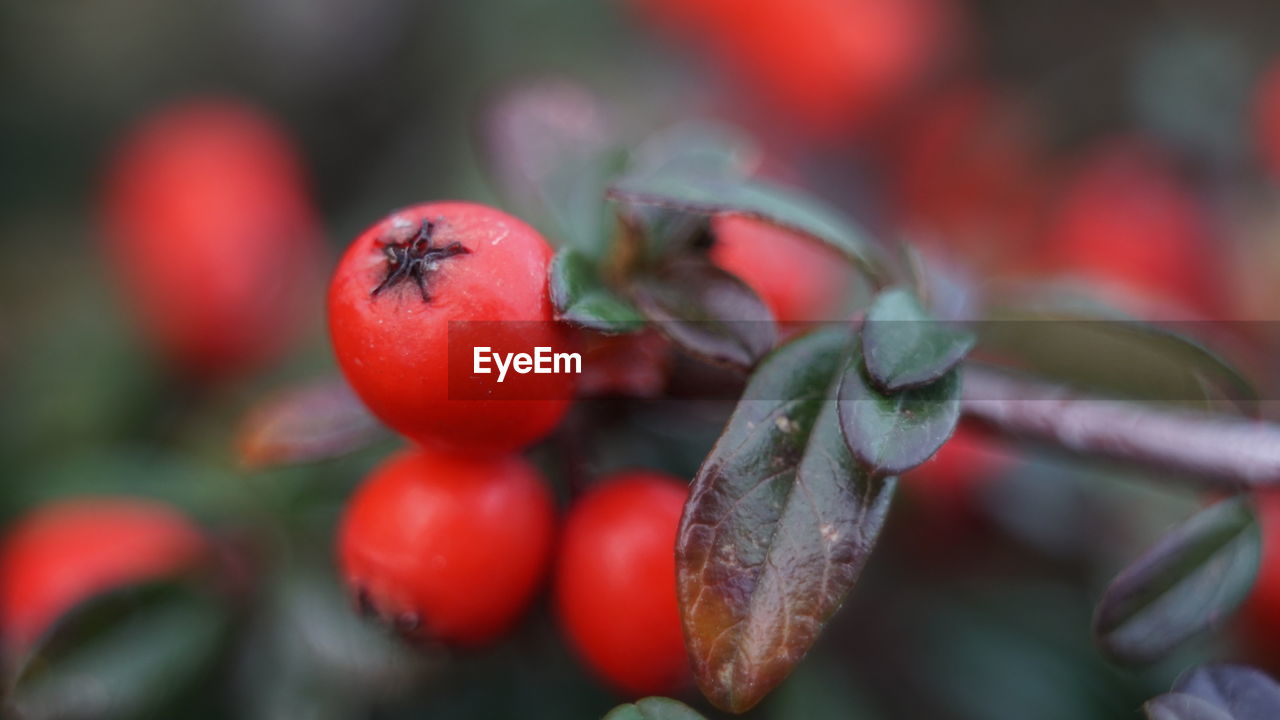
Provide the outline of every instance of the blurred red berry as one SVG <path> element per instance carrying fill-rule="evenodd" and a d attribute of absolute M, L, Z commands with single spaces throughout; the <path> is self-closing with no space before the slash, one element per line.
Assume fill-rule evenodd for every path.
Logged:
<path fill-rule="evenodd" d="M 629 696 L 670 693 L 688 682 L 690 672 L 683 637 L 676 591 L 675 542 L 678 523 L 689 492 L 686 483 L 655 471 L 630 471 L 608 477 L 578 500 L 567 517 L 557 565 L 555 595 L 562 627 L 576 650 L 597 675 Z"/>
<path fill-rule="evenodd" d="M 209 549 L 209 544 L 194 524 L 178 511 L 160 502 L 131 498 L 82 498 L 55 502 L 30 512 L 9 528 L 0 547 L 0 634 L 9 650 L 16 653 L 28 647 L 62 615 L 97 594 L 177 574 L 194 566 Z"/>
<path fill-rule="evenodd" d="M 1148 315 L 1148 306 L 1181 308 L 1212 317 L 1222 311 L 1221 265 L 1213 247 L 1210 221 L 1199 200 L 1177 175 L 1170 161 L 1150 146 L 1127 140 L 1114 140 L 1091 151 L 1069 179 L 1051 218 L 1046 251 L 1050 269 L 1086 279 L 1126 309 Z"/>
<path fill-rule="evenodd" d="M 726 69 L 754 102 L 819 137 L 852 137 L 891 104 L 913 89 L 953 40 L 958 26 L 951 5 L 944 0 L 710 0 L 675 2 L 664 0 L 636 0 L 651 18 L 709 53 L 715 62 Z"/>
<path fill-rule="evenodd" d="M 1280 180 L 1280 59 L 1273 62 L 1262 78 L 1256 90 L 1255 107 L 1255 131 L 1259 150 L 1264 165 L 1276 180 Z"/>
<path fill-rule="evenodd" d="M 255 369 L 278 357 L 298 334 L 314 302 L 322 255 L 318 220 L 308 195 L 301 163 L 285 132 L 255 109 L 231 100 L 202 100 L 170 106 L 144 119 L 125 139 L 110 166 L 104 190 L 103 214 L 109 249 L 123 289 L 149 338 L 183 371 L 200 377 L 220 377 Z"/>
<path fill-rule="evenodd" d="M 524 612 L 547 571 L 554 534 L 554 504 L 549 490 L 533 465 L 516 455 L 481 458 L 414 449 L 394 456 L 375 469 L 355 493 L 345 511 L 338 536 L 338 558 L 345 581 L 365 611 L 376 613 L 406 635 L 463 646 L 479 646 L 493 641 L 510 629 Z"/>
<path fill-rule="evenodd" d="M 481 397 L 462 396 L 459 383 L 472 376 L 474 347 L 490 347 L 492 352 L 533 352 L 538 346 L 563 350 L 567 333 L 554 319 L 548 288 L 548 266 L 553 252 L 541 235 L 520 220 L 495 209 L 471 203 L 445 202 L 419 205 L 393 213 L 361 234 L 350 246 L 334 273 L 328 295 L 329 329 L 337 360 L 349 383 L 369 409 L 389 426 L 423 445 L 475 451 L 503 451 L 521 448 L 547 435 L 563 415 L 573 394 L 573 376 L 566 373 L 510 375 L 498 386 L 496 372 L 474 377 L 486 381 Z M 493 395 L 500 390 L 512 390 L 512 395 Z"/>
<path fill-rule="evenodd" d="M 720 215 L 713 220 L 714 243 L 711 250 L 711 260 L 722 269 L 738 277 L 758 294 L 779 322 L 794 323 L 835 320 L 841 316 L 850 274 L 849 263 L 836 251 L 816 240 L 756 219 L 739 215 Z"/>
<path fill-rule="evenodd" d="M 1038 237 L 1048 191 L 1043 153 L 1033 120 L 1026 108 L 1013 99 L 983 85 L 968 83 L 951 87 L 924 102 L 907 125 L 899 150 L 891 159 L 902 220 L 913 236 L 963 252 L 968 260 L 987 266 L 1010 267 Z"/>

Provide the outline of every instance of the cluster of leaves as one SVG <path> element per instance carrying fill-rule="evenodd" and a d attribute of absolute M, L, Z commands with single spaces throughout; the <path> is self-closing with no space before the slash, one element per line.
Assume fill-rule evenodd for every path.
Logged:
<path fill-rule="evenodd" d="M 589 240 L 561 248 L 552 273 L 553 297 L 562 320 L 604 333 L 629 332 L 651 323 L 688 354 L 750 372 L 742 398 L 696 477 L 677 540 L 678 587 L 688 648 L 701 691 L 717 706 L 737 713 L 750 708 L 781 682 L 804 655 L 857 579 L 882 527 L 898 475 L 927 460 L 951 435 L 961 414 L 961 364 L 979 337 L 934 318 L 922 298 L 928 288 L 847 218 L 800 193 L 751 177 L 753 149 L 733 133 L 703 126 L 671 128 L 626 155 L 602 140 L 595 148 L 580 144 L 572 126 L 541 123 L 542 147 L 559 147 L 572 167 L 611 168 L 612 174 L 572 174 L 593 187 L 543 196 L 544 205 L 527 209 L 535 216 L 601 222 L 588 229 L 550 226 L 550 232 Z M 1198 403 L 1224 401 L 1235 411 L 1257 399 L 1247 381 L 1224 360 L 1179 334 L 1048 295 L 994 311 L 980 327 L 985 356 L 1008 368 L 1107 397 Z M 1261 549 L 1257 524 L 1246 497 L 1236 496 L 1215 504 L 1176 528 L 1112 582 L 1096 609 L 1097 646 L 1118 663 L 1151 663 L 1224 618 L 1242 601 L 1253 581 Z M 780 345 L 763 305 L 746 286 L 708 261 L 705 249 L 714 241 L 709 215 L 745 214 L 828 244 L 858 267 L 872 298 L 861 321 L 813 330 Z M 605 181 L 607 209 L 575 215 L 555 202 L 571 197 L 578 207 Z"/>

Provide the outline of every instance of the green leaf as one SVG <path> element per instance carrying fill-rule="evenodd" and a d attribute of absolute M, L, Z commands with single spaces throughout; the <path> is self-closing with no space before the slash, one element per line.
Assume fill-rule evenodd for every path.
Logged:
<path fill-rule="evenodd" d="M 1201 666 L 1185 673 L 1176 681 L 1173 691 L 1194 696 L 1224 710 L 1232 720 L 1272 720 L 1280 716 L 1280 686 L 1268 675 L 1252 667 L 1222 663 Z"/>
<path fill-rule="evenodd" d="M 161 710 L 208 667 L 220 648 L 227 622 L 219 606 L 203 594 L 175 586 L 159 586 L 104 595 L 73 612 L 42 640 L 40 648 L 26 664 L 13 690 L 12 701 L 19 714 L 28 720 L 141 716 Z"/>
<path fill-rule="evenodd" d="M 237 433 L 237 450 L 242 465 L 252 468 L 261 468 L 308 463 L 335 458 L 369 446 L 380 436 L 381 426 L 340 377 L 323 379 L 285 390 L 255 405 L 246 415 Z"/>
<path fill-rule="evenodd" d="M 612 147 L 612 131 L 605 109 L 591 91 L 561 78 L 548 78 L 520 86 L 498 97 L 482 112 L 480 129 L 481 153 L 491 178 L 508 199 L 547 231 L 553 243 L 564 243 L 598 258 L 611 234 L 612 218 L 604 198 L 604 186 L 624 167 L 625 155 Z"/>
<path fill-rule="evenodd" d="M 572 248 L 562 248 L 553 259 L 550 271 L 550 284 L 552 300 L 559 318 L 568 322 L 602 332 L 613 333 L 634 331 L 643 326 L 644 319 L 631 303 L 607 287 L 600 276 L 599 267 L 585 254 Z"/>
<path fill-rule="evenodd" d="M 1256 519 L 1245 498 L 1238 497 L 1218 503 L 1198 513 L 1173 530 L 1112 581 L 1098 605 L 1094 621 L 1094 634 L 1101 648 L 1114 659 L 1130 663 L 1143 663 L 1157 659 L 1210 625 L 1220 622 L 1244 600 L 1256 576 L 1262 544 Z"/>
<path fill-rule="evenodd" d="M 613 184 L 608 193 L 611 198 L 628 205 L 653 205 L 702 214 L 737 213 L 751 216 L 812 237 L 830 245 L 860 267 L 867 276 L 878 281 L 884 274 L 880 249 L 872 243 L 863 230 L 837 212 L 800 192 L 756 180 L 707 175 L 694 172 L 670 171 L 629 174 Z"/>
<path fill-rule="evenodd" d="M 1237 369 L 1195 341 L 1155 325 L 1073 310 L 1004 310 L 994 313 L 988 322 L 980 323 L 978 349 L 1005 364 L 1115 399 L 1155 400 L 1194 403 L 1224 400 L 1246 410 L 1259 399 L 1255 389 Z"/>
<path fill-rule="evenodd" d="M 1183 693 L 1167 693 L 1149 701 L 1142 707 L 1148 720 L 1233 720 L 1233 716 L 1212 704 L 1195 696 Z"/>
<path fill-rule="evenodd" d="M 939 378 L 956 366 L 973 347 L 975 339 L 971 333 L 944 325 L 930 317 L 910 290 L 903 288 L 894 288 L 879 294 L 868 310 L 862 331 L 863 356 L 871 378 L 879 388 L 889 393 L 929 383 Z"/>
<path fill-rule="evenodd" d="M 682 348 L 709 361 L 745 368 L 753 367 L 759 359 L 773 348 L 777 338 L 776 325 L 770 312 L 761 299 L 741 280 L 703 258 L 685 257 L 664 264 L 651 272 L 632 279 L 631 294 L 638 309 L 665 335 Z"/>
<path fill-rule="evenodd" d="M 851 339 L 845 332 L 829 330 L 800 337 L 766 357 L 752 377 L 725 430 L 696 475 L 677 538 L 677 580 L 685 633 L 696 680 L 703 693 L 718 707 L 736 713 L 751 708 L 783 680 L 800 661 L 855 582 L 881 530 L 896 481 L 874 479 L 857 465 L 841 438 L 834 399 L 838 377 L 850 353 Z"/>
<path fill-rule="evenodd" d="M 604 716 L 603 720 L 706 720 L 703 716 L 682 703 L 668 698 L 660 697 L 647 697 L 630 704 L 619 705 Z"/>
<path fill-rule="evenodd" d="M 843 372 L 839 390 L 839 416 L 844 438 L 855 457 L 872 471 L 882 475 L 900 474 L 928 460 L 952 434 L 959 419 L 961 382 L 958 369 L 953 369 L 932 383 L 891 394 L 884 394 L 873 385 L 863 362 L 852 362 Z"/>

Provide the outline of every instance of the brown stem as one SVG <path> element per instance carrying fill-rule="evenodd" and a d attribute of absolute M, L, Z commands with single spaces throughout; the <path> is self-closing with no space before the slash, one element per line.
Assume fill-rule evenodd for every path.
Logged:
<path fill-rule="evenodd" d="M 1050 444 L 1079 455 L 1134 464 L 1232 488 L 1259 488 L 1280 485 L 1280 424 L 1221 414 L 1198 413 L 1151 402 L 1137 402 L 1093 398 L 1059 386 L 1018 378 L 986 368 L 970 366 L 965 369 L 963 407 L 964 415 L 1006 436 Z"/>

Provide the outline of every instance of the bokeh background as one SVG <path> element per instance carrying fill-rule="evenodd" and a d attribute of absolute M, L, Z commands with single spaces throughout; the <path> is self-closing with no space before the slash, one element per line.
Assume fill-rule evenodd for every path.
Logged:
<path fill-rule="evenodd" d="M 1259 1 L 913 0 L 894 12 L 875 0 L 768 2 L 509 0 L 296 0 L 4 2 L 0 9 L 0 520 L 8 524 L 53 498 L 120 494 L 163 499 L 191 515 L 218 544 L 224 571 L 214 610 L 202 606 L 166 632 L 144 626 L 83 672 L 110 670 L 130 700 L 95 705 L 84 683 L 63 684 L 35 717 L 440 718 L 595 718 L 622 700 L 580 668 L 541 599 L 517 632 L 490 651 L 409 648 L 355 617 L 331 567 L 332 527 L 351 488 L 397 444 L 391 438 L 340 460 L 282 470 L 246 471 L 233 450 L 245 410 L 278 388 L 333 373 L 318 289 L 289 351 L 251 371 L 212 381 L 192 379 L 146 341 L 107 258 L 103 211 L 110 166 L 124 136 L 152 111 L 194 97 L 234 98 L 273 118 L 297 147 L 325 246 L 324 270 L 355 234 L 391 209 L 438 197 L 503 204 L 486 177 L 476 120 L 502 93 L 547 76 L 577 83 L 600 97 L 624 140 L 689 117 L 744 127 L 762 143 L 765 171 L 845 210 L 886 241 L 909 237 L 981 289 L 1015 277 L 1081 276 L 1099 296 L 1136 314 L 1219 320 L 1271 320 L 1280 308 L 1280 82 L 1266 74 L 1280 62 L 1280 5 Z M 1191 491 L 1147 477 L 1010 448 L 967 432 L 905 483 L 884 539 L 853 596 L 796 674 L 750 718 L 1042 718 L 1046 720 L 1132 718 L 1188 664 L 1218 656 L 1280 663 L 1280 636 L 1267 622 L 1280 608 L 1255 608 L 1215 637 L 1145 671 L 1111 667 L 1090 644 L 1089 613 L 1108 578 L 1201 501 Z M 585 403 L 571 420 L 589 476 L 620 467 L 651 466 L 690 478 L 725 420 L 723 403 L 610 397 Z M 1266 386 L 1280 338 L 1259 325 L 1239 360 Z M 129 661 L 149 647 L 173 654 L 168 676 Z M 565 501 L 570 489 L 551 447 L 534 450 Z"/>

